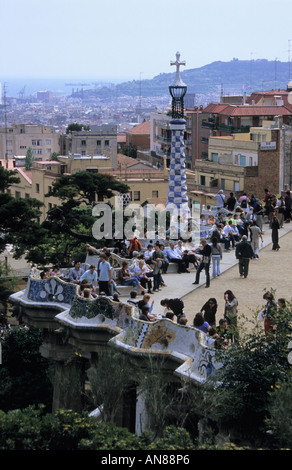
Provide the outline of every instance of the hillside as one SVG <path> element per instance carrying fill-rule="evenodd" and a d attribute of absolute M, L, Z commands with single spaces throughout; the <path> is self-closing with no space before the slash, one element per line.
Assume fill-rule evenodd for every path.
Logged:
<path fill-rule="evenodd" d="M 188 88 L 188 93 L 204 94 L 213 93 L 219 90 L 223 87 L 224 92 L 227 94 L 247 92 L 279 88 L 286 88 L 289 80 L 289 62 L 269 61 L 265 59 L 251 60 L 242 60 L 234 59 L 228 62 L 217 61 L 199 68 L 182 70 L 181 75 Z M 135 96 L 139 96 L 141 90 L 142 97 L 147 97 L 162 96 L 168 94 L 168 87 L 172 82 L 174 77 L 174 73 L 162 73 L 152 79 L 144 80 L 137 80 L 125 82 L 118 84 L 112 88 L 105 87 L 97 90 L 89 90 L 83 91 L 83 96 L 86 97 L 95 95 L 100 98 L 115 97 L 123 95 Z"/>

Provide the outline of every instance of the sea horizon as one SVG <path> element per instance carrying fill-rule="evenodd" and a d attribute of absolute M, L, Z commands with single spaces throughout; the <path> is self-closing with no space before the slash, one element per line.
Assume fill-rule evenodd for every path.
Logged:
<path fill-rule="evenodd" d="M 72 92 L 72 88 L 76 89 L 79 88 L 88 89 L 92 88 L 96 85 L 116 84 L 131 80 L 131 79 L 118 78 L 108 79 L 103 78 L 101 79 L 97 78 L 71 77 L 58 77 L 54 78 L 50 77 L 0 77 L 1 93 L 3 97 L 5 87 L 6 95 L 8 97 L 19 97 L 20 93 L 22 93 L 27 97 L 42 91 L 50 91 L 56 94 L 65 95 L 70 95 Z"/>

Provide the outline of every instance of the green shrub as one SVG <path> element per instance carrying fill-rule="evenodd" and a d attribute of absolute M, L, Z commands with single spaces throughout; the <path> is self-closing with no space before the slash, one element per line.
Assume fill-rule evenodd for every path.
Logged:
<path fill-rule="evenodd" d="M 154 450 L 163 449 L 168 450 L 185 449 L 190 450 L 195 448 L 187 431 L 173 426 L 166 428 L 164 436 L 154 442 L 151 442 L 150 433 L 145 433 L 140 437 L 123 428 L 118 427 L 110 423 L 99 423 L 93 418 L 84 413 L 77 413 L 71 410 L 59 410 L 54 414 L 44 414 L 45 406 L 40 404 L 38 407 L 30 406 L 23 410 L 11 410 L 7 412 L 0 411 L 0 450 Z"/>
<path fill-rule="evenodd" d="M 286 380 L 280 381 L 276 385 L 271 387 L 271 391 L 269 395 L 269 404 L 268 408 L 270 416 L 266 423 L 272 434 L 281 446 L 288 446 L 291 450 L 292 446 L 292 374 L 291 370 L 285 379 Z"/>

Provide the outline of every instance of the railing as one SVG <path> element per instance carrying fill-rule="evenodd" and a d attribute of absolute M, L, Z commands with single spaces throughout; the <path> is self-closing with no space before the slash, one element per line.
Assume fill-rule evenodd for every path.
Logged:
<path fill-rule="evenodd" d="M 236 126 L 221 124 L 219 124 L 219 131 L 222 131 L 232 133 L 249 133 L 250 129 L 250 126 Z"/>

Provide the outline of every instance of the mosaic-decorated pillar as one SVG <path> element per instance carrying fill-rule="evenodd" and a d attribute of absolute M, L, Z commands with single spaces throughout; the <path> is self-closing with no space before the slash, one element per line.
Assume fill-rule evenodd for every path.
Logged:
<path fill-rule="evenodd" d="M 170 124 L 172 133 L 170 166 L 169 177 L 169 184 L 167 206 L 174 205 L 179 209 L 188 209 L 188 201 L 187 192 L 185 159 L 184 148 L 184 143 L 185 119 L 177 119 L 171 121 Z"/>
<path fill-rule="evenodd" d="M 184 135 L 186 122 L 184 118 L 184 97 L 187 91 L 187 87 L 180 77 L 180 66 L 185 65 L 185 61 L 180 61 L 180 53 L 177 52 L 176 57 L 176 61 L 172 61 L 171 64 L 176 66 L 176 73 L 173 83 L 168 87 L 172 98 L 172 119 L 170 122 L 170 128 L 172 133 L 170 166 L 169 179 L 169 186 L 167 203 L 167 207 L 171 212 L 171 207 L 177 209 L 180 216 L 183 215 L 189 215 L 187 191 L 185 162 L 184 145 Z"/>

